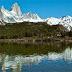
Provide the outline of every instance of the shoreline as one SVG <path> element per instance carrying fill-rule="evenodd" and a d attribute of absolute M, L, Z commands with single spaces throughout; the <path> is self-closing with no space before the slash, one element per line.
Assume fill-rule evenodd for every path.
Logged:
<path fill-rule="evenodd" d="M 4 42 L 5 43 L 44 43 L 57 42 L 61 42 L 72 43 L 72 38 L 30 38 L 32 37 L 28 38 L 30 37 L 26 38 L 28 37 L 24 38 L 18 39 L 20 38 L 16 39 L 0 39 L 0 43 Z"/>

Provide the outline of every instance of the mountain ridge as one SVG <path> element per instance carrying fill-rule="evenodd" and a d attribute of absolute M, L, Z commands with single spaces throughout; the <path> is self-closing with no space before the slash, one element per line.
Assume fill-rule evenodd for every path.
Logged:
<path fill-rule="evenodd" d="M 19 3 L 14 3 L 12 6 L 10 11 L 8 11 L 8 10 L 4 8 L 4 7 L 3 5 L 0 11 L 0 25 L 6 25 L 4 24 L 3 23 L 3 21 L 7 23 L 11 23 L 24 22 L 35 22 L 33 23 L 42 22 L 47 22 L 47 24 L 52 25 L 59 25 L 57 24 L 62 25 L 70 31 L 72 26 L 72 17 L 67 15 L 67 16 L 62 17 L 58 18 L 52 17 L 45 19 L 40 18 L 38 15 L 39 14 L 29 12 L 27 13 L 22 14 L 22 12 L 19 5 L 17 4 Z M 2 23 L 1 23 L 1 22 L 2 22 Z"/>

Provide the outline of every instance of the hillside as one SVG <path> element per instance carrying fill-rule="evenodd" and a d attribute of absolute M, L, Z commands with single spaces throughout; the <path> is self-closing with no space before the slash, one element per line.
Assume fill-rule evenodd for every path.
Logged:
<path fill-rule="evenodd" d="M 10 24 L 12 23 L 8 23 L 5 25 L 0 25 L 0 39 L 12 39 L 17 38 L 30 37 L 38 37 L 36 38 L 40 37 L 38 38 L 45 37 L 52 37 L 50 36 L 54 37 L 61 36 L 61 35 L 64 31 L 65 34 L 66 29 L 61 25 L 52 25 L 52 26 L 47 24 L 46 22 L 40 22 L 36 23 L 28 22 L 24 22 L 20 23 L 14 23 Z"/>

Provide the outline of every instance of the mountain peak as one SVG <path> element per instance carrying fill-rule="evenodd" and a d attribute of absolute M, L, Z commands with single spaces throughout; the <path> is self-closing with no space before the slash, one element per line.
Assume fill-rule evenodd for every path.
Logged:
<path fill-rule="evenodd" d="M 2 10 L 0 11 L 5 10 L 4 6 L 2 6 L 1 9 Z"/>
<path fill-rule="evenodd" d="M 17 16 L 21 16 L 22 14 L 20 7 L 17 2 L 13 4 L 12 7 L 12 12 L 16 14 Z"/>
<path fill-rule="evenodd" d="M 16 2 L 12 5 L 16 5 L 19 6 L 17 2 Z"/>
<path fill-rule="evenodd" d="M 24 14 L 24 19 L 32 19 L 37 20 L 41 20 L 41 18 L 36 14 L 29 12 Z"/>
<path fill-rule="evenodd" d="M 68 15 L 61 17 L 63 19 L 71 19 L 72 17 Z"/>
<path fill-rule="evenodd" d="M 2 18 L 2 13 L 0 8 L 0 22 Z"/>

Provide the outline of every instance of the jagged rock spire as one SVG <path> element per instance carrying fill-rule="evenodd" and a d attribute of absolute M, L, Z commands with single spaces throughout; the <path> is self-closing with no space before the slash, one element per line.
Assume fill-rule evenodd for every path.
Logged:
<path fill-rule="evenodd" d="M 18 4 L 19 3 L 14 3 L 12 6 L 12 10 L 17 16 L 21 16 L 22 14 L 20 7 Z"/>
<path fill-rule="evenodd" d="M 5 24 L 3 20 L 3 15 L 1 9 L 0 10 L 0 25 L 5 25 Z"/>
<path fill-rule="evenodd" d="M 30 12 L 26 13 L 24 15 L 25 20 L 26 19 L 34 19 L 38 20 L 41 19 L 38 15 Z"/>
<path fill-rule="evenodd" d="M 0 8 L 0 21 L 2 17 L 2 13 Z"/>

